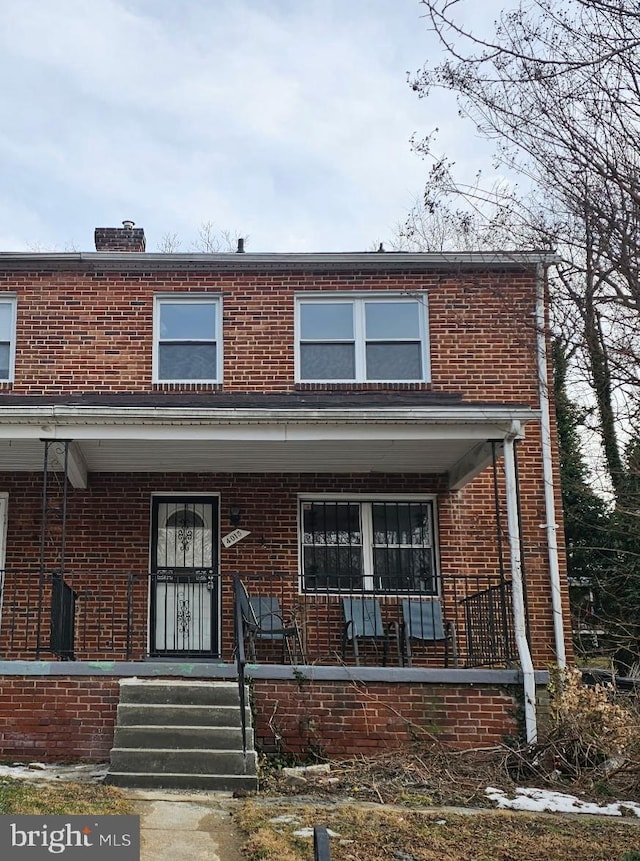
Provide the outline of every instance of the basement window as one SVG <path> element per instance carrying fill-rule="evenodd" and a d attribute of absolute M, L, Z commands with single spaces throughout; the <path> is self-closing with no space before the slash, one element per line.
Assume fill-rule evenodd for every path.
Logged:
<path fill-rule="evenodd" d="M 437 588 L 433 500 L 398 500 L 378 499 L 364 500 L 340 499 L 324 500 L 302 499 L 301 503 L 300 530 L 302 581 L 303 591 L 348 593 L 362 591 L 435 595 Z"/>
<path fill-rule="evenodd" d="M 221 301 L 219 297 L 173 295 L 169 297 L 157 296 L 155 300 L 154 319 L 154 333 L 153 380 L 158 383 L 217 383 L 221 381 L 222 360 L 221 351 Z"/>
<path fill-rule="evenodd" d="M 5 298 L 4 296 L 0 301 L 0 381 L 11 382 L 14 378 L 16 335 L 16 297 Z"/>
<path fill-rule="evenodd" d="M 303 297 L 298 298 L 296 319 L 297 333 L 296 341 L 297 379 L 302 382 L 423 382 L 429 380 L 426 296 L 411 297 L 395 296 L 369 297 Z"/>

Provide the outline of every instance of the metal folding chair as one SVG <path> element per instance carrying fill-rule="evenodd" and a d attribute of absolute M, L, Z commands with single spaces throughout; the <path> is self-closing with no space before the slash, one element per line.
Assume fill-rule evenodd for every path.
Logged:
<path fill-rule="evenodd" d="M 454 622 L 444 622 L 441 601 L 435 598 L 427 601 L 404 599 L 402 605 L 403 660 L 408 666 L 412 666 L 412 639 L 426 643 L 444 642 L 445 652 L 445 666 L 449 666 L 449 648 L 451 648 L 454 666 L 458 667 L 458 657 L 456 633 Z"/>
<path fill-rule="evenodd" d="M 389 634 L 382 621 L 380 605 L 377 599 L 348 597 L 343 599 L 344 625 L 342 639 L 342 657 L 346 656 L 347 643 L 351 641 L 356 665 L 360 664 L 360 656 L 359 643 L 366 640 L 373 642 L 377 649 L 377 644 L 381 642 L 383 649 L 383 665 L 386 665 L 389 647 Z"/>
<path fill-rule="evenodd" d="M 304 663 L 304 652 L 299 627 L 295 619 L 285 619 L 280 608 L 278 599 L 273 596 L 249 596 L 244 585 L 241 581 L 238 592 L 241 608 L 245 637 L 248 643 L 248 653 L 251 661 L 256 662 L 256 642 L 281 642 L 283 663 L 286 654 L 290 663 Z"/>

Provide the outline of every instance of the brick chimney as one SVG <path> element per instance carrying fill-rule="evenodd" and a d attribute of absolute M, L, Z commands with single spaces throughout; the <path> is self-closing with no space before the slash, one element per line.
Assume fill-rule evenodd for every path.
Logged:
<path fill-rule="evenodd" d="M 94 234 L 96 252 L 145 252 L 146 242 L 143 228 L 135 228 L 135 222 L 128 220 L 122 222 L 123 228 L 96 228 Z"/>

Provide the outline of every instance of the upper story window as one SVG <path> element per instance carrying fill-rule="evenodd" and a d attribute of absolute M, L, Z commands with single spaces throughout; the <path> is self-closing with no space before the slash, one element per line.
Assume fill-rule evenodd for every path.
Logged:
<path fill-rule="evenodd" d="M 14 377 L 16 330 L 16 297 L 8 298 L 4 297 L 0 299 L 0 382 L 5 381 L 13 381 Z"/>
<path fill-rule="evenodd" d="M 297 305 L 297 378 L 301 381 L 372 382 L 423 382 L 429 380 L 426 301 L 424 297 L 415 298 L 366 296 L 356 298 L 333 296 L 326 299 L 321 297 L 299 298 Z"/>
<path fill-rule="evenodd" d="M 222 374 L 221 301 L 219 297 L 177 295 L 165 297 L 157 296 L 155 303 L 154 340 L 154 382 L 202 382 L 213 383 L 220 382 Z"/>

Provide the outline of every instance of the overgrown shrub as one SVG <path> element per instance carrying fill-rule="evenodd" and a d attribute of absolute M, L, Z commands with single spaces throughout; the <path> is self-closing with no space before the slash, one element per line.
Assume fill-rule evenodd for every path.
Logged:
<path fill-rule="evenodd" d="M 607 762 L 625 760 L 637 749 L 640 737 L 638 715 L 633 702 L 624 702 L 617 699 L 614 685 L 608 684 L 584 685 L 580 670 L 556 670 L 551 672 L 549 687 L 551 723 L 548 740 L 553 750 L 555 767 L 562 772 L 577 775 L 586 769 L 593 769 Z"/>

